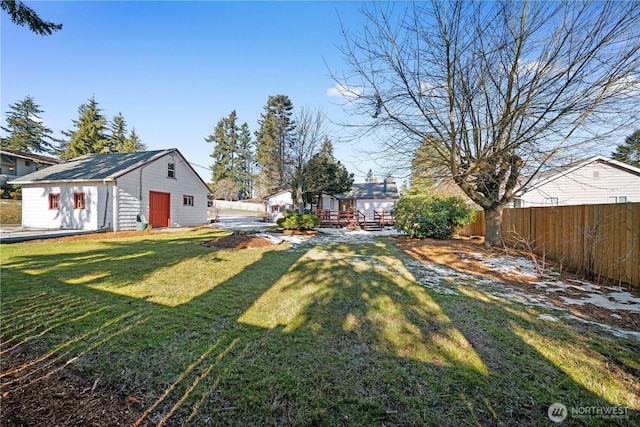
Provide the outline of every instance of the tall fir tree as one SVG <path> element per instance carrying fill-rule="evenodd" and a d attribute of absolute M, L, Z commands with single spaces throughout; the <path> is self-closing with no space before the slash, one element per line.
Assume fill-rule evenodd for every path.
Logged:
<path fill-rule="evenodd" d="M 206 142 L 215 144 L 213 152 L 211 156 L 214 160 L 212 167 L 212 181 L 215 183 L 224 179 L 228 179 L 236 180 L 238 161 L 237 157 L 238 135 L 238 128 L 236 124 L 237 111 L 233 110 L 228 117 L 219 120 L 212 134 L 205 138 Z"/>
<path fill-rule="evenodd" d="M 255 170 L 256 163 L 255 156 L 255 145 L 253 140 L 247 123 L 246 122 L 241 125 L 239 132 L 238 147 L 238 158 L 239 158 L 237 179 L 238 179 L 241 196 L 242 199 L 251 198 L 254 192 Z"/>
<path fill-rule="evenodd" d="M 263 113 L 258 123 L 260 127 L 256 133 L 257 145 L 257 160 L 266 178 L 269 193 L 287 187 L 289 175 L 289 157 L 287 151 L 287 141 L 294 125 L 292 118 L 293 105 L 290 99 L 285 95 L 277 95 L 269 97 Z"/>
<path fill-rule="evenodd" d="M 9 111 L 6 112 L 6 117 L 7 127 L 0 127 L 9 135 L 5 138 L 1 138 L 2 146 L 24 151 L 38 153 L 53 153 L 55 149 L 53 143 L 57 141 L 52 137 L 52 130 L 45 126 L 41 116 L 43 111 L 31 96 L 26 96 L 25 99 L 14 104 L 9 105 Z"/>
<path fill-rule="evenodd" d="M 246 122 L 238 127 L 237 120 L 237 114 L 234 109 L 229 116 L 219 120 L 212 134 L 205 138 L 205 141 L 215 144 L 211 157 L 215 160 L 212 166 L 212 180 L 215 185 L 224 180 L 231 180 L 238 191 L 238 196 L 243 199 L 251 196 L 253 189 L 255 158 L 251 133 Z M 225 188 L 229 188 L 229 184 L 225 183 Z"/>
<path fill-rule="evenodd" d="M 612 158 L 616 160 L 621 161 L 630 165 L 640 168 L 640 130 L 636 130 L 632 135 L 626 137 L 624 143 L 617 146 L 616 151 L 612 153 Z"/>
<path fill-rule="evenodd" d="M 117 114 L 117 115 L 113 117 L 109 125 L 110 133 L 108 137 L 108 151 L 118 153 L 124 152 L 127 139 L 127 135 L 126 122 L 121 112 Z"/>
<path fill-rule="evenodd" d="M 76 129 L 68 131 L 63 131 L 63 134 L 69 138 L 60 149 L 60 155 L 61 159 L 66 160 L 90 153 L 104 153 L 109 141 L 106 132 L 106 126 L 107 122 L 100 109 L 94 97 L 92 97 L 87 104 L 83 104 L 78 108 L 79 120 L 72 120 Z"/>

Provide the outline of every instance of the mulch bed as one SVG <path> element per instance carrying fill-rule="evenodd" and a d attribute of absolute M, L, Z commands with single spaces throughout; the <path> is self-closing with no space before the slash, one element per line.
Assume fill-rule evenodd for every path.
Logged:
<path fill-rule="evenodd" d="M 239 234 L 233 234 L 231 235 L 203 242 L 202 245 L 208 247 L 214 247 L 228 249 L 237 249 L 256 248 L 274 246 L 273 242 L 266 238 L 255 236 Z"/>
<path fill-rule="evenodd" d="M 541 295 L 547 297 L 548 301 L 559 307 L 567 309 L 574 315 L 583 319 L 608 325 L 630 331 L 640 331 L 640 313 L 623 310 L 613 310 L 587 303 L 582 305 L 570 304 L 564 301 L 561 296 L 580 299 L 585 297 L 589 294 L 571 287 L 564 290 L 557 290 L 550 294 L 543 288 L 535 285 L 542 280 L 534 276 L 523 278 L 519 276 L 506 274 L 483 262 L 474 258 L 473 254 L 481 253 L 484 258 L 502 258 L 506 253 L 513 256 L 530 257 L 528 253 L 510 249 L 506 252 L 502 249 L 483 246 L 482 240 L 467 239 L 443 240 L 427 239 L 421 240 L 404 237 L 398 237 L 395 244 L 406 253 L 419 261 L 430 262 L 447 265 L 462 271 L 466 271 L 486 277 L 506 284 L 533 295 Z M 584 281 L 582 278 L 565 270 L 559 279 L 563 281 L 571 280 Z M 632 288 L 627 290 L 635 297 L 640 297 L 640 291 Z M 597 284 L 604 287 L 618 285 L 617 281 Z M 553 265 L 549 263 L 548 267 L 552 269 Z"/>

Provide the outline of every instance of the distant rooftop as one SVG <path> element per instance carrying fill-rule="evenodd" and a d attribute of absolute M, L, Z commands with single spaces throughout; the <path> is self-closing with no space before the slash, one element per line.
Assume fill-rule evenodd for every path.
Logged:
<path fill-rule="evenodd" d="M 346 194 L 338 196 L 344 199 L 399 199 L 399 193 L 395 182 L 387 181 L 380 183 L 354 183 L 351 191 Z"/>

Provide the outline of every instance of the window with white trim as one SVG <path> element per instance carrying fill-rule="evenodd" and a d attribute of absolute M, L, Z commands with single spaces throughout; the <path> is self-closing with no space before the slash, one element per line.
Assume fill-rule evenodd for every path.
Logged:
<path fill-rule="evenodd" d="M 556 197 L 546 197 L 545 199 L 544 197 L 544 202 L 543 202 L 545 206 L 558 206 L 558 198 Z"/>
<path fill-rule="evenodd" d="M 168 166 L 167 177 L 176 179 L 175 163 L 168 163 Z"/>
<path fill-rule="evenodd" d="M 183 205 L 186 206 L 194 206 L 194 197 L 192 196 L 187 195 L 183 195 Z"/>

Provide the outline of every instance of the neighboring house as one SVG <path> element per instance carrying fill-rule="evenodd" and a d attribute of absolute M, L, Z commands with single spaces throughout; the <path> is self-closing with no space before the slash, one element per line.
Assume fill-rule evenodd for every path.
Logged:
<path fill-rule="evenodd" d="M 292 192 L 291 187 L 272 194 L 268 195 L 263 198 L 266 207 L 266 211 L 272 221 L 274 221 L 280 217 L 281 217 L 285 210 L 293 210 L 294 206 L 292 198 Z"/>
<path fill-rule="evenodd" d="M 6 147 L 0 147 L 0 186 L 5 186 L 7 182 L 50 166 L 61 163 L 60 159 L 27 152 Z"/>
<path fill-rule="evenodd" d="M 136 229 L 140 222 L 147 222 L 153 227 L 175 227 L 201 225 L 207 222 L 208 187 L 177 149 L 169 149 L 132 153 L 104 154 L 89 154 L 31 173 L 9 183 L 22 185 L 23 227 L 33 228 L 95 230 L 111 228 L 115 231 Z"/>
<path fill-rule="evenodd" d="M 343 195 L 335 195 L 323 194 L 318 198 L 318 202 L 310 208 L 315 212 L 320 212 L 321 219 L 330 217 L 337 220 L 341 212 L 359 212 L 356 221 L 363 222 L 372 222 L 380 219 L 379 215 L 387 215 L 388 219 L 391 211 L 399 198 L 399 194 L 397 186 L 394 182 L 386 181 L 382 183 L 371 183 L 353 184 L 351 191 Z M 266 196 L 264 200 L 269 217 L 274 220 L 281 216 L 285 209 L 293 210 L 295 206 L 293 201 L 291 189 L 285 189 L 279 192 Z"/>
<path fill-rule="evenodd" d="M 335 196 L 339 201 L 339 206 L 340 210 L 345 210 L 354 209 L 362 213 L 367 221 L 374 221 L 374 213 L 378 213 L 383 212 L 390 213 L 393 208 L 400 197 L 396 183 L 386 180 L 381 183 L 363 183 L 353 184 L 352 190 L 348 194 Z"/>
<path fill-rule="evenodd" d="M 540 173 L 522 189 L 517 193 L 510 207 L 528 207 L 617 203 L 640 202 L 640 169 L 604 156 L 596 156 L 588 159 L 576 162 Z"/>

